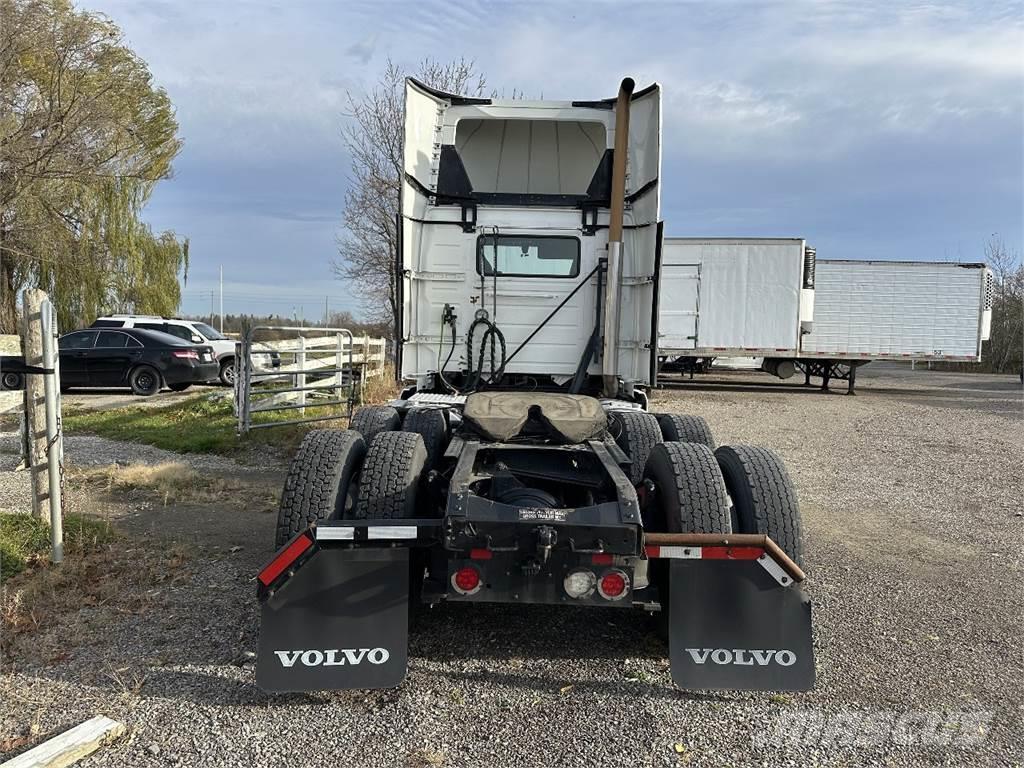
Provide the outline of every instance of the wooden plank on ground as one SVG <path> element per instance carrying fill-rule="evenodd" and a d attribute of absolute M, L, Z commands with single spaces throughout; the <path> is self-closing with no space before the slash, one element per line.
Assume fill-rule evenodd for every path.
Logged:
<path fill-rule="evenodd" d="M 123 724 L 103 716 L 97 716 L 1 764 L 0 768 L 66 768 L 122 735 L 125 729 Z"/>

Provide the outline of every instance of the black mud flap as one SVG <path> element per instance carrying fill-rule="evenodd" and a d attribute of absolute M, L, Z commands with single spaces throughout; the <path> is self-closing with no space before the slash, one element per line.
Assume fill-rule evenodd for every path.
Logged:
<path fill-rule="evenodd" d="M 263 601 L 255 680 L 262 689 L 275 692 L 396 687 L 406 675 L 409 584 L 409 549 L 408 548 L 322 548 L 297 568 L 297 572 Z"/>
<path fill-rule="evenodd" d="M 776 690 L 807 690 L 813 687 L 815 674 L 812 641 L 810 601 L 801 587 L 794 584 L 782 585 L 756 560 L 673 559 L 670 564 L 670 595 L 669 636 L 672 679 L 679 687 L 687 689 Z"/>

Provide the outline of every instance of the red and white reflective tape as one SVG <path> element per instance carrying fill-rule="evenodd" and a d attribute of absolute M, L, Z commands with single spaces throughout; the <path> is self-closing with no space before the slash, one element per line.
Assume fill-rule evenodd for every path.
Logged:
<path fill-rule="evenodd" d="M 763 547 L 739 546 L 706 546 L 700 547 L 647 545 L 644 550 L 649 559 L 684 559 L 733 560 L 756 560 L 781 586 L 790 586 L 794 581 L 786 572 L 768 553 Z"/>

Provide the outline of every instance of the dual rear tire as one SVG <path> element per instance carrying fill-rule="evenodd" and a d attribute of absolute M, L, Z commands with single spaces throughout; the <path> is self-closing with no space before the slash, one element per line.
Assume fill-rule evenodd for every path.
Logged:
<path fill-rule="evenodd" d="M 722 446 L 713 452 L 708 446 L 698 443 L 666 442 L 653 447 L 644 469 L 644 477 L 655 485 L 655 502 L 647 505 L 644 521 L 645 529 L 672 533 L 767 534 L 800 566 L 803 561 L 802 523 L 795 489 L 780 457 L 768 449 L 750 446 Z"/>
<path fill-rule="evenodd" d="M 279 509 L 275 545 L 279 548 L 313 524 L 332 519 L 397 519 L 414 517 L 422 478 L 429 461 L 429 454 L 423 438 L 418 432 L 387 429 L 395 424 L 387 413 L 378 411 L 360 420 L 359 424 L 366 431 L 321 429 L 308 432 L 289 467 Z M 435 428 L 437 423 L 426 423 L 428 427 Z"/>

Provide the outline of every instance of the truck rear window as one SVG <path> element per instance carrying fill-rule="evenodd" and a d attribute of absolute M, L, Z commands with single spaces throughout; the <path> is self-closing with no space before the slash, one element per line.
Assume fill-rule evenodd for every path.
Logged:
<path fill-rule="evenodd" d="M 580 267 L 580 241 L 573 237 L 518 235 L 481 235 L 477 242 L 477 274 L 488 276 L 505 276 L 566 278 L 579 276 Z"/>

